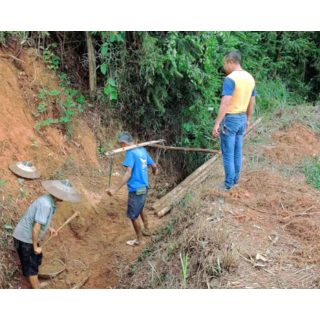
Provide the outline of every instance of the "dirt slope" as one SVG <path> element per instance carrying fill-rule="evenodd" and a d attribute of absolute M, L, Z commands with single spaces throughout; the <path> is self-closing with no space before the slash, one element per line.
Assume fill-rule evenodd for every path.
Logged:
<path fill-rule="evenodd" d="M 91 275 L 84 288 L 103 288 L 116 286 L 118 280 L 117 269 L 120 262 L 134 260 L 142 248 L 132 248 L 125 245 L 125 241 L 133 237 L 133 229 L 125 217 L 127 191 L 124 187 L 113 199 L 108 198 L 104 191 L 107 187 L 109 159 L 97 159 L 95 138 L 85 118 L 76 118 L 72 120 L 73 140 L 68 140 L 62 128 L 51 126 L 40 132 L 33 130 L 37 120 L 32 116 L 32 111 L 36 111 L 39 102 L 38 97 L 39 91 L 44 88 L 48 90 L 60 90 L 55 71 L 48 70 L 35 50 L 29 49 L 21 53 L 18 60 L 5 58 L 5 53 L 1 52 L 0 67 L 0 178 L 4 182 L 0 191 L 1 206 L 0 221 L 1 254 L 0 261 L 0 287 L 29 287 L 21 274 L 17 257 L 13 247 L 13 241 L 9 230 L 4 229 L 4 224 L 10 224 L 14 227 L 30 203 L 46 192 L 40 186 L 40 180 L 55 179 L 69 179 L 83 197 L 83 201 L 79 204 L 62 203 L 52 221 L 53 227 L 57 228 L 76 211 L 80 211 L 80 217 L 74 220 L 44 250 L 44 265 L 47 269 L 53 259 L 58 259 L 67 264 L 68 271 L 49 283 L 49 287 L 71 288 L 90 272 Z M 42 173 L 41 179 L 19 183 L 18 178 L 7 167 L 15 160 L 32 162 Z M 119 182 L 122 169 L 123 154 L 115 158 L 113 171 L 112 184 Z M 47 117 L 58 117 L 52 101 L 48 108 Z M 113 142 L 117 134 L 117 128 L 106 140 Z M 151 216 L 153 228 L 160 222 Z M 156 181 L 151 177 L 151 186 L 155 186 Z M 85 264 L 84 272 L 81 263 Z"/>

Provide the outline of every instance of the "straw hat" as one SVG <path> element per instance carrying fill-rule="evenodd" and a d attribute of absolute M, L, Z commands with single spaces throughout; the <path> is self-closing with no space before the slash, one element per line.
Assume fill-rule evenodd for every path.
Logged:
<path fill-rule="evenodd" d="M 68 180 L 48 180 L 46 181 L 41 181 L 42 185 L 49 193 L 57 198 L 65 201 L 72 202 L 76 203 L 81 201 L 81 197 L 77 190 L 76 190 Z"/>
<path fill-rule="evenodd" d="M 22 177 L 25 178 L 32 179 L 36 179 L 40 177 L 41 175 L 40 171 L 35 168 L 30 162 L 24 161 L 23 162 L 19 161 L 14 163 L 9 166 L 10 170 L 17 175 Z"/>

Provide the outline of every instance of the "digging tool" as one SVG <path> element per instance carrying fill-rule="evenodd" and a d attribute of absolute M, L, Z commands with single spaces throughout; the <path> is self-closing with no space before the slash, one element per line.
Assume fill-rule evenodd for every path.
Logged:
<path fill-rule="evenodd" d="M 58 232 L 64 227 L 68 224 L 76 217 L 80 214 L 79 212 L 75 212 L 72 216 L 59 227 L 56 231 Z M 50 238 L 43 243 L 42 248 L 54 237 L 52 235 Z"/>

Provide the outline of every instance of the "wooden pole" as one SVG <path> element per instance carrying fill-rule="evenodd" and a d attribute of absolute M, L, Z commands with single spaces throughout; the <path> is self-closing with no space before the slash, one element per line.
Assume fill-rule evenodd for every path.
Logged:
<path fill-rule="evenodd" d="M 105 153 L 106 156 L 108 156 L 120 153 L 129 150 L 145 146 L 153 144 L 156 144 L 160 142 L 164 142 L 166 140 L 162 139 L 161 140 L 151 141 L 138 144 L 137 144 L 130 146 L 113 150 Z"/>
<path fill-rule="evenodd" d="M 204 149 L 198 148 L 194 148 L 176 147 L 166 146 L 155 144 L 148 146 L 150 147 L 159 148 L 163 149 L 179 151 L 194 152 L 198 152 L 211 153 L 218 154 L 221 152 L 218 150 Z"/>
<path fill-rule="evenodd" d="M 176 203 L 182 200 L 187 193 L 189 189 L 198 185 L 202 182 L 205 181 L 210 174 L 211 169 L 211 165 L 221 156 L 221 153 L 216 155 L 206 162 L 196 170 L 183 181 L 175 188 L 168 193 L 162 198 L 160 199 L 151 206 L 157 212 L 157 216 L 160 218 L 172 209 L 172 206 Z M 251 132 L 262 120 L 262 118 L 260 118 L 253 123 L 245 133 L 244 136 Z"/>
<path fill-rule="evenodd" d="M 68 224 L 76 217 L 79 215 L 79 212 L 75 212 L 72 216 L 61 225 L 56 231 L 58 232 L 64 227 Z M 43 248 L 53 237 L 52 235 L 48 240 L 45 241 L 41 247 Z"/>

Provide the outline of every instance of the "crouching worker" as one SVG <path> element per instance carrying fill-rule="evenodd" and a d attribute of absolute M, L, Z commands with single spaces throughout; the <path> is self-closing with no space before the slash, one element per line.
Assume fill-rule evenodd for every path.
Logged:
<path fill-rule="evenodd" d="M 154 175 L 158 175 L 158 170 L 156 165 L 148 154 L 145 148 L 141 147 L 127 151 L 123 166 L 126 167 L 126 171 L 120 183 L 113 189 L 108 189 L 106 193 L 110 196 L 114 196 L 118 190 L 122 188 L 127 183 L 129 193 L 128 196 L 128 201 L 127 216 L 132 222 L 136 235 L 136 239 L 127 241 L 127 245 L 139 245 L 142 241 L 142 235 L 150 235 L 150 231 L 148 225 L 148 219 L 146 214 L 143 210 L 149 188 L 148 181 L 148 166 L 151 166 Z M 118 142 L 121 147 L 127 147 L 133 145 L 132 136 L 127 132 L 121 132 L 118 137 Z M 144 225 L 144 229 L 142 230 L 138 219 L 140 215 Z"/>
<path fill-rule="evenodd" d="M 23 275 L 27 277 L 33 289 L 40 289 L 40 284 L 38 278 L 38 269 L 42 261 L 42 249 L 39 245 L 39 242 L 49 228 L 52 237 L 58 235 L 57 231 L 50 226 L 51 220 L 56 211 L 57 204 L 65 200 L 71 202 L 79 202 L 82 198 L 67 180 L 54 180 L 52 181 L 43 181 L 42 185 L 50 194 L 42 196 L 33 202 L 26 211 L 16 227 L 13 234 L 15 245 L 17 251 L 21 262 Z"/>

